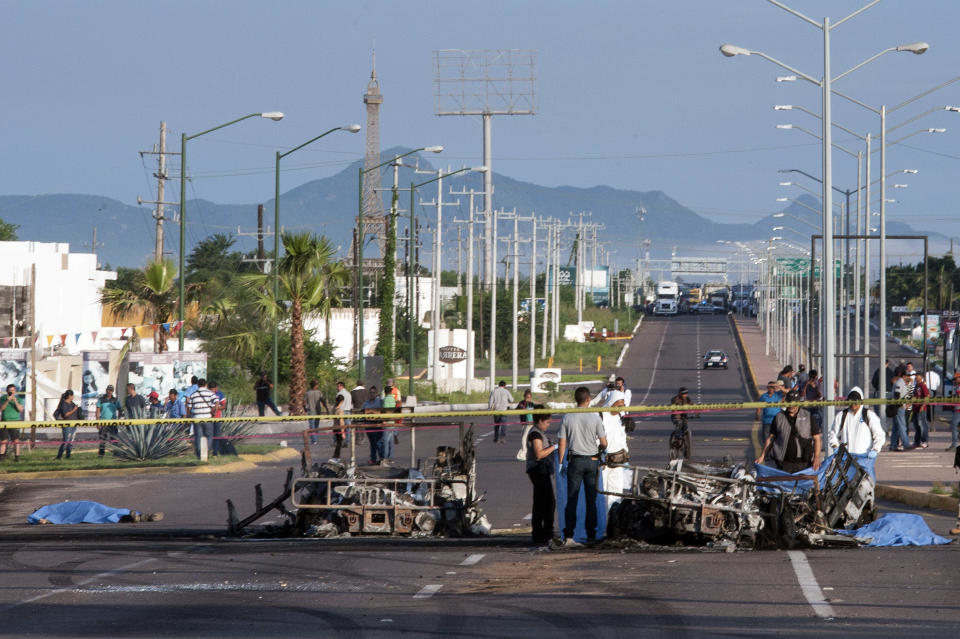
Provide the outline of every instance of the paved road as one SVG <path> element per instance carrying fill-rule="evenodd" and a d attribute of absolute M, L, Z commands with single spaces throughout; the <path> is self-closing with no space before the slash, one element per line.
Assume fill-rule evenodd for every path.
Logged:
<path fill-rule="evenodd" d="M 239 475 L 186 475 L 7 482 L 0 497 L 0 567 L 5 577 L 0 593 L 0 637 L 155 637 L 166 636 L 247 637 L 339 636 L 594 637 L 619 635 L 715 637 L 770 636 L 951 636 L 960 621 L 957 545 L 923 548 L 721 553 L 675 549 L 648 551 L 617 547 L 548 553 L 530 548 L 519 534 L 475 540 L 229 540 L 222 538 L 225 497 L 234 498 L 243 513 L 253 505 L 252 484 L 262 481 L 267 499 L 279 489 L 285 464 L 273 464 Z M 681 317 L 649 321 L 635 338 L 622 370 L 638 403 L 666 403 L 680 385 L 688 386 L 694 399 L 705 402 L 746 398 L 727 319 L 720 317 Z M 519 438 L 515 428 L 508 444 L 493 444 L 488 425 L 478 425 L 479 485 L 488 491 L 487 511 L 495 527 L 515 529 L 529 511 L 529 483 L 514 458 Z M 95 498 L 113 504 L 168 512 L 163 523 L 124 526 L 28 527 L 20 523 L 31 507 L 57 499 Z M 712 414 L 692 423 L 696 457 L 747 457 L 751 414 Z M 663 465 L 669 419 L 645 417 L 630 442 L 634 462 Z M 728 371 L 701 371 L 699 357 L 708 348 L 724 348 L 733 359 Z M 422 451 L 450 441 L 456 430 L 436 429 L 417 436 Z M 923 513 L 933 529 L 943 532 L 953 524 L 949 514 Z"/>

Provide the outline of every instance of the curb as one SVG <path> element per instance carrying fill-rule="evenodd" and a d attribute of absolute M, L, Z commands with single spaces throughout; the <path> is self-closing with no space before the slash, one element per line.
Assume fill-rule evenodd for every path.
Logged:
<path fill-rule="evenodd" d="M 753 384 L 755 394 L 758 398 L 761 394 L 760 387 L 754 371 L 754 367 L 750 358 L 749 353 L 744 344 L 737 322 L 733 317 L 728 315 L 734 334 L 736 343 L 746 367 L 749 377 Z"/>
<path fill-rule="evenodd" d="M 960 507 L 960 499 L 944 495 L 938 495 L 905 488 L 881 484 L 877 484 L 875 490 L 876 497 L 892 500 L 913 507 L 933 509 L 956 513 Z"/>
<path fill-rule="evenodd" d="M 44 479 L 73 478 L 115 476 L 157 475 L 164 474 L 225 474 L 250 471 L 256 469 L 260 463 L 283 461 L 300 457 L 300 452 L 292 448 L 286 448 L 272 453 L 241 455 L 238 461 L 220 465 L 177 467 L 177 466 L 73 470 L 26 472 L 0 474 L 0 482 L 11 480 Z"/>

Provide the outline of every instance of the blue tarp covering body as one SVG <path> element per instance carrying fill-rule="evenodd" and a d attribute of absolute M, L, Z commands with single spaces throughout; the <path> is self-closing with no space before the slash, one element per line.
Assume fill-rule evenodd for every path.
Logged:
<path fill-rule="evenodd" d="M 871 523 L 856 530 L 844 530 L 836 531 L 845 534 L 849 534 L 859 538 L 873 538 L 868 546 L 879 547 L 902 546 L 917 546 L 947 544 L 953 540 L 934 534 L 920 515 L 905 513 L 888 513 Z"/>
<path fill-rule="evenodd" d="M 565 526 L 564 519 L 564 513 L 567 500 L 567 477 L 565 473 L 561 474 L 558 466 L 556 475 L 557 527 L 561 534 Z M 581 485 L 577 510 L 577 524 L 574 531 L 574 539 L 581 543 L 586 541 L 587 537 L 585 525 L 586 507 L 585 488 Z M 607 515 L 606 508 L 606 497 L 598 493 L 597 498 L 598 529 L 596 538 L 601 539 L 605 536 Z M 597 491 L 603 490 L 602 473 L 598 472 Z"/>
<path fill-rule="evenodd" d="M 861 455 L 844 453 L 850 457 L 864 470 L 870 475 L 876 483 L 875 468 L 876 458 L 872 458 L 865 454 Z M 824 478 L 835 456 L 831 455 L 822 462 L 819 470 L 815 472 L 811 466 L 793 475 L 810 475 L 817 474 L 821 488 L 824 484 Z M 777 484 L 786 492 L 807 492 L 813 488 L 813 482 L 809 480 L 798 480 L 794 482 L 781 482 Z M 788 477 L 792 474 L 773 467 L 756 464 L 757 477 Z M 853 468 L 847 479 L 853 479 Z"/>
<path fill-rule="evenodd" d="M 31 524 L 38 524 L 41 519 L 46 520 L 53 524 L 104 523 L 118 523 L 123 516 L 131 514 L 131 510 L 126 508 L 114 508 L 92 501 L 68 501 L 44 506 L 29 515 L 26 520 Z"/>

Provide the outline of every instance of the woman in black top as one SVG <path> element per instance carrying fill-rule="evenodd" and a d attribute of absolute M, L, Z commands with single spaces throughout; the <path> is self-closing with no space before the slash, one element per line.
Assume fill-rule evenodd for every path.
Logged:
<path fill-rule="evenodd" d="M 526 471 L 533 485 L 532 530 L 532 539 L 535 544 L 546 544 L 556 536 L 554 530 L 554 516 L 556 507 L 554 485 L 555 468 L 554 454 L 559 446 L 550 442 L 546 435 L 550 422 L 550 414 L 535 414 L 533 418 L 533 426 L 527 437 Z M 542 409 L 543 405 L 534 405 L 534 409 Z"/>
<path fill-rule="evenodd" d="M 54 416 L 57 420 L 70 421 L 79 419 L 79 406 L 73 402 L 74 392 L 68 388 L 62 395 Z M 56 459 L 61 459 L 66 451 L 66 458 L 70 459 L 72 448 L 72 444 L 76 436 L 77 426 L 65 426 L 61 427 L 62 435 L 62 441 L 60 445 Z"/>

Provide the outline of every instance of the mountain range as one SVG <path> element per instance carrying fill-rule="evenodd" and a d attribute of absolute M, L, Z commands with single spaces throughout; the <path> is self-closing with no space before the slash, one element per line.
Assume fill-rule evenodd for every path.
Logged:
<path fill-rule="evenodd" d="M 721 223 L 707 218 L 686 207 L 662 191 L 638 191 L 601 186 L 586 188 L 564 186 L 546 187 L 494 173 L 494 206 L 529 216 L 575 219 L 580 211 L 590 212 L 586 220 L 604 225 L 597 237 L 616 252 L 615 263 L 632 264 L 642 239 L 650 239 L 652 259 L 668 258 L 675 246 L 677 255 L 700 257 L 710 253 L 719 254 L 717 241 L 766 241 L 773 235 L 772 226 L 792 226 L 804 234 L 810 227 L 770 215 L 751 223 Z M 138 206 L 95 195 L 51 194 L 47 195 L 0 195 L 0 218 L 19 225 L 19 240 L 70 243 L 72 252 L 87 252 L 93 243 L 93 228 L 102 265 L 140 267 L 153 255 L 155 237 L 150 205 Z M 309 230 L 329 236 L 345 255 L 350 245 L 357 209 L 357 176 L 359 161 L 334 175 L 308 182 L 281 194 L 281 227 L 286 230 Z M 187 201 L 187 249 L 212 233 L 236 234 L 239 227 L 247 234 L 256 228 L 257 203 L 225 205 L 198 199 Z M 450 221 L 468 216 L 467 196 L 451 196 L 445 184 L 446 201 L 460 200 L 459 206 L 445 206 L 444 260 L 456 259 L 456 233 Z M 819 209 L 819 199 L 805 194 L 781 211 L 810 225 L 819 226 L 819 214 L 807 208 Z M 434 169 L 429 160 L 416 154 L 406 157 L 398 179 L 401 189 L 430 177 L 413 172 L 414 161 L 423 169 Z M 448 185 L 457 190 L 466 188 L 483 189 L 478 175 L 468 174 L 468 181 L 451 177 Z M 165 226 L 167 252 L 175 251 L 179 240 L 177 224 L 168 221 Z M 907 225 L 893 221 L 887 223 L 887 234 L 925 234 Z M 434 206 L 417 206 L 417 213 L 429 225 L 435 217 Z M 264 202 L 264 225 L 273 227 L 273 198 Z M 255 238 L 238 236 L 237 247 L 245 251 L 255 249 Z M 436 188 L 431 184 L 417 191 L 422 200 L 435 200 Z M 394 147 L 381 153 L 384 160 L 409 150 Z M 383 171 L 382 188 L 392 187 L 392 170 Z M 512 232 L 512 223 L 500 222 L 501 237 Z M 409 194 L 400 193 L 400 209 L 408 207 Z M 809 242 L 786 234 L 785 239 L 804 246 Z M 638 215 L 640 208 L 646 209 L 642 223 Z M 931 241 L 944 237 L 930 232 Z M 389 192 L 384 193 L 385 204 L 389 204 Z M 266 238 L 268 250 L 273 240 Z M 169 206 L 166 215 L 174 217 Z"/>

